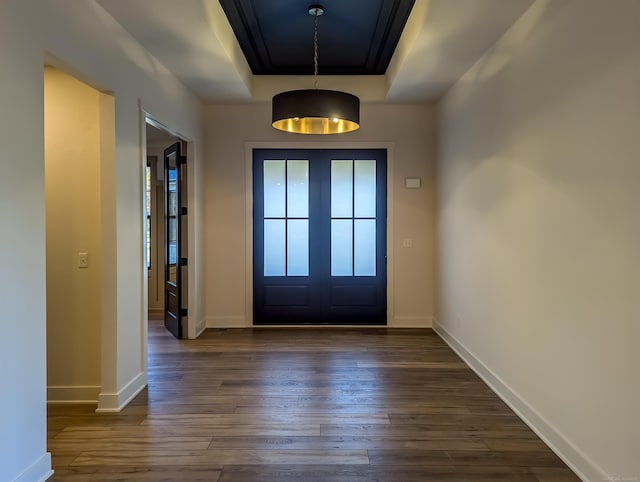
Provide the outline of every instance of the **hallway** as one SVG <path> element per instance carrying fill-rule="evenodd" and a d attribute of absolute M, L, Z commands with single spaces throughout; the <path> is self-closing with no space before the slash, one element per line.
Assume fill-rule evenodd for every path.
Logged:
<path fill-rule="evenodd" d="M 411 482 L 437 480 L 564 482 L 579 479 L 515 416 L 433 331 L 380 329 L 278 329 L 208 330 L 197 340 L 175 340 L 158 321 L 151 321 L 149 329 L 149 387 L 120 414 L 95 414 L 92 406 L 50 406 L 48 418 L 48 449 L 52 452 L 55 481 L 106 480 L 143 480 L 301 482 L 351 482 L 368 481 Z"/>

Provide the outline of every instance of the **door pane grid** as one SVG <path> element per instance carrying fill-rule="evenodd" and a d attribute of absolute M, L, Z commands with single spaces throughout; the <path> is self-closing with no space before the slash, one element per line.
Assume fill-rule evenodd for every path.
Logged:
<path fill-rule="evenodd" d="M 376 160 L 331 160 L 331 276 L 338 277 L 343 276 L 376 276 Z"/>
<path fill-rule="evenodd" d="M 308 160 L 265 160 L 263 166 L 264 202 L 263 223 L 264 229 L 264 276 L 278 276 L 282 277 L 309 276 L 309 216 L 308 201 L 309 191 Z"/>

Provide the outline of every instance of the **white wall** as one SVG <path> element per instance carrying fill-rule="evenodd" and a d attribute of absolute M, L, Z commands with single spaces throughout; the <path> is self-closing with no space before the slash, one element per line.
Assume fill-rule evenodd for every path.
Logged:
<path fill-rule="evenodd" d="M 46 390 L 45 216 L 43 122 L 43 75 L 40 18 L 31 14 L 37 3 L 33 0 L 5 0 L 0 3 L 0 102 L 3 111 L 0 117 L 0 167 L 2 171 L 0 178 L 0 306 L 4 307 L 0 320 L 2 332 L 0 339 L 0 449 L 0 480 L 36 480 L 46 477 L 50 470 L 50 456 L 46 452 Z"/>
<path fill-rule="evenodd" d="M 639 358 L 637 354 L 639 335 L 640 199 L 640 2 L 633 0 L 600 1 L 596 0 L 539 0 L 449 92 L 441 105 L 441 128 L 438 184 L 439 192 L 439 296 L 438 329 L 540 432 L 586 480 L 637 480 L 640 476 Z"/>
<path fill-rule="evenodd" d="M 4 309 L 1 319 L 3 334 L 0 344 L 0 387 L 0 480 L 42 481 L 49 473 L 51 465 L 46 449 L 46 371 L 45 224 L 43 78 L 45 51 L 57 58 L 54 63 L 96 88 L 114 93 L 115 109 L 109 116 L 109 96 L 100 94 L 102 122 L 111 118 L 115 132 L 101 131 L 101 159 L 112 158 L 110 165 L 101 164 L 101 199 L 103 238 L 114 240 L 103 247 L 103 255 L 111 267 L 103 275 L 103 300 L 112 310 L 113 316 L 105 319 L 103 309 L 102 352 L 102 379 L 104 408 L 116 409 L 144 384 L 144 317 L 142 227 L 142 190 L 143 134 L 139 103 L 156 118 L 194 142 L 192 172 L 195 177 L 200 167 L 200 104 L 191 93 L 148 54 L 93 1 L 79 2 L 72 0 L 5 0 L 0 3 L 0 94 L 0 139 L 2 143 L 0 187 L 0 221 L 3 227 L 0 237 L 0 303 Z M 190 252 L 199 255 L 199 183 L 193 182 L 192 229 Z M 195 274 L 190 295 L 196 297 L 201 281 Z M 202 305 L 194 302 L 191 310 L 202 309 Z"/>
<path fill-rule="evenodd" d="M 279 132 L 271 127 L 270 103 L 249 105 L 208 105 L 205 116 L 206 161 L 203 175 L 205 247 L 206 325 L 211 326 L 246 326 L 252 324 L 249 307 L 252 301 L 246 299 L 245 290 L 252 282 L 246 271 L 252 260 L 245 255 L 246 227 L 252 207 L 246 205 L 247 173 L 245 143 L 268 143 L 272 147 L 298 147 L 302 145 L 352 147 L 359 147 L 386 142 L 393 146 L 393 185 L 388 187 L 391 197 L 389 253 L 390 267 L 389 276 L 393 278 L 389 324 L 395 326 L 430 326 L 434 311 L 434 221 L 435 111 L 432 105 L 389 105 L 363 104 L 361 111 L 361 130 L 341 136 L 304 136 Z M 405 177 L 421 177 L 423 185 L 422 189 L 410 190 L 404 187 Z M 402 241 L 405 237 L 413 240 L 413 248 L 402 248 Z"/>
<path fill-rule="evenodd" d="M 100 389 L 101 360 L 100 355 L 102 258 L 100 224 L 100 93 L 61 71 L 47 66 L 45 71 L 45 154 L 47 311 L 47 381 L 49 402 L 81 401 L 96 402 Z M 78 268 L 78 252 L 89 253 L 89 268 Z"/>

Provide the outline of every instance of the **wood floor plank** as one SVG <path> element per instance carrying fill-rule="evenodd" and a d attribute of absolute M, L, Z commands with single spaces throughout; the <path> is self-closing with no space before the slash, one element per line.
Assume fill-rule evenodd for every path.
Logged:
<path fill-rule="evenodd" d="M 194 466 L 188 467 L 182 466 L 176 467 L 164 466 L 145 466 L 141 467 L 129 466 L 67 466 L 57 469 L 51 481 L 80 482 L 142 481 L 149 482 L 218 482 L 221 472 L 217 466 Z"/>
<path fill-rule="evenodd" d="M 459 468 L 452 466 L 338 466 L 278 466 L 239 465 L 235 466 L 226 466 L 218 482 L 434 482 L 438 481 L 461 482 L 467 481 L 480 482 L 493 482 L 497 481 L 512 482 L 538 482 L 537 476 L 526 469 L 518 468 L 503 468 L 499 467 L 475 469 Z"/>
<path fill-rule="evenodd" d="M 499 451 L 539 451 L 546 452 L 549 450 L 542 440 L 536 438 L 526 439 L 515 438 L 509 439 L 488 439 L 483 440 L 490 450 Z"/>
<path fill-rule="evenodd" d="M 290 412 L 279 412 L 263 413 L 225 414 L 207 414 L 197 413 L 168 415 L 170 414 L 150 415 L 141 424 L 179 424 L 188 425 L 193 424 L 201 426 L 210 425 L 235 425 L 233 426 L 264 424 L 293 425 L 319 425 L 329 423 L 343 424 L 358 423 L 387 425 L 391 423 L 387 414 L 372 415 L 355 413 L 343 415 L 333 414 Z"/>
<path fill-rule="evenodd" d="M 435 439 L 452 437 L 457 438 L 475 436 L 485 438 L 521 438 L 526 439 L 535 437 L 535 435 L 527 429 L 506 426 L 501 428 L 487 424 L 480 424 L 464 426 L 460 425 L 429 425 L 425 424 L 403 425 L 392 424 L 388 425 L 354 424 L 349 425 L 321 425 L 321 436 L 344 436 L 353 435 L 366 436 L 423 438 L 427 437 Z"/>
<path fill-rule="evenodd" d="M 226 466 L 218 482 L 335 482 L 371 482 L 378 481 L 372 475 L 366 466 L 361 465 L 355 466 L 306 466 L 292 465 L 266 466 L 246 464 L 247 465 L 232 465 Z"/>
<path fill-rule="evenodd" d="M 82 451 L 73 461 L 70 466 L 143 466 L 147 467 L 156 466 L 191 466 L 206 465 L 208 466 L 215 465 L 217 470 L 222 468 L 222 464 L 219 464 L 211 451 L 203 450 L 185 450 L 138 449 L 134 450 L 99 450 L 95 451 L 89 450 Z"/>
<path fill-rule="evenodd" d="M 466 369 L 467 367 L 463 362 L 459 362 L 451 361 L 453 362 L 441 361 L 416 361 L 412 362 L 390 361 L 388 362 L 362 362 L 358 363 L 358 368 L 385 368 L 418 369 L 432 368 L 433 369 Z"/>
<path fill-rule="evenodd" d="M 481 451 L 464 451 L 450 450 L 448 453 L 455 465 L 464 466 L 493 466 L 516 467 L 534 467 L 539 468 L 546 467 L 554 468 L 566 466 L 551 450 L 543 451 Z"/>
<path fill-rule="evenodd" d="M 156 438 L 146 437 L 129 438 L 125 437 L 119 437 L 116 439 L 105 438 L 91 441 L 91 451 L 124 451 L 144 449 L 168 450 L 205 450 L 211 445 L 212 437 L 160 437 Z M 86 445 L 82 445 L 84 440 L 58 438 L 50 441 L 49 445 L 49 449 L 56 454 L 61 455 L 68 455 L 77 454 L 85 449 Z"/>
<path fill-rule="evenodd" d="M 352 437 L 216 437 L 212 439 L 209 449 L 245 448 L 259 450 L 278 448 L 310 450 L 315 449 L 328 450 L 335 449 L 348 450 L 399 449 L 440 450 L 489 450 L 485 442 L 479 439 L 466 438 L 433 440 L 429 439 L 424 440 L 408 439 L 404 437 L 393 438 L 389 437 Z"/>
<path fill-rule="evenodd" d="M 95 406 L 51 405 L 48 410 L 48 449 L 52 454 L 55 481 L 108 481 L 319 482 L 399 482 L 460 481 L 566 482 L 579 480 L 545 444 L 477 377 L 432 330 L 372 328 L 301 328 L 208 330 L 197 340 L 177 340 L 165 331 L 160 320 L 149 322 L 148 385 L 120 414 L 95 414 Z"/>
<path fill-rule="evenodd" d="M 428 466 L 449 466 L 454 464 L 447 451 L 441 450 L 392 449 L 379 449 L 377 450 L 370 450 L 368 452 L 371 465 L 397 466 L 416 465 L 423 467 Z"/>

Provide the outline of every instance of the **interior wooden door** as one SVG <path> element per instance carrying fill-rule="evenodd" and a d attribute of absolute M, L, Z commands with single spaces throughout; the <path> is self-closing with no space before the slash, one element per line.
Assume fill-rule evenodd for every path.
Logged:
<path fill-rule="evenodd" d="M 183 218 L 186 214 L 184 186 L 184 172 L 185 160 L 181 153 L 181 143 L 178 142 L 164 150 L 164 187 L 165 235 L 164 250 L 165 254 L 164 299 L 164 325 L 177 338 L 183 338 L 183 316 L 187 316 L 183 304 L 183 272 L 182 267 L 186 264 L 186 260 L 183 256 L 183 238 L 182 234 L 184 222 Z"/>

